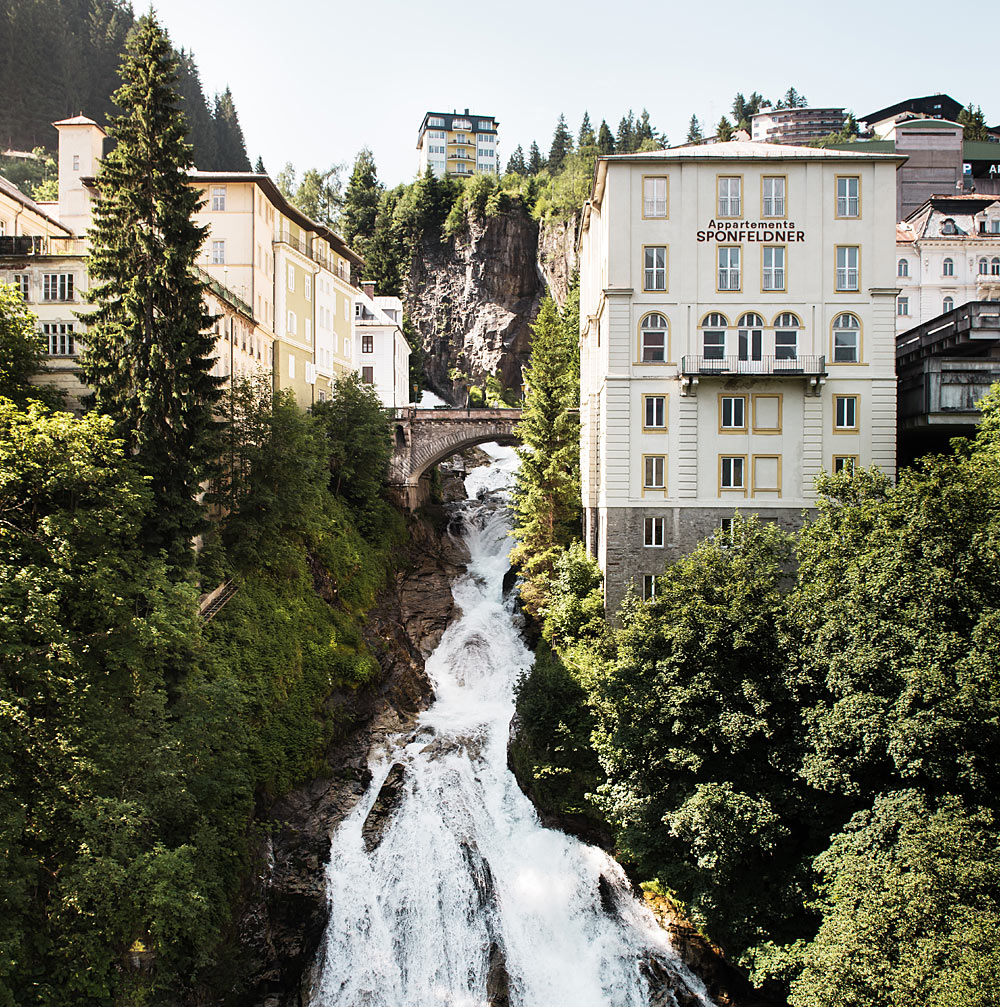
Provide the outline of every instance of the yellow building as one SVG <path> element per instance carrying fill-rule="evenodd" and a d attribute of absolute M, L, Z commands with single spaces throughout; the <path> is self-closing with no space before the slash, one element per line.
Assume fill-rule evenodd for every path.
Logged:
<path fill-rule="evenodd" d="M 499 174 L 499 155 L 497 143 L 498 120 L 491 116 L 472 114 L 467 107 L 463 113 L 426 112 L 420 128 L 417 142 L 419 174 L 423 175 L 429 167 L 436 176 L 467 177 L 477 173 Z"/>

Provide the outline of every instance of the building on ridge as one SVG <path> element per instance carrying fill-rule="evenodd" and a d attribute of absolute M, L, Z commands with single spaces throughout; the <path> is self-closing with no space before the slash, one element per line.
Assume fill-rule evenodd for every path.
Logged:
<path fill-rule="evenodd" d="M 844 128 L 845 117 L 843 108 L 825 108 L 796 107 L 792 108 L 769 108 L 752 115 L 750 140 L 756 141 L 796 145 L 805 145 L 812 141 L 840 131 Z"/>
<path fill-rule="evenodd" d="M 411 350 L 402 330 L 403 306 L 399 297 L 376 296 L 374 283 L 363 282 L 361 291 L 355 295 L 355 357 L 363 382 L 373 386 L 384 406 L 392 408 L 410 405 L 409 362 Z"/>
<path fill-rule="evenodd" d="M 581 226 L 581 470 L 586 546 L 604 571 L 606 605 L 615 610 L 631 583 L 648 597 L 664 567 L 742 511 L 794 528 L 815 500 L 814 481 L 819 472 L 871 465 L 895 472 L 896 384 L 894 365 L 895 257 L 895 155 L 746 142 L 735 142 L 599 158 Z"/>
<path fill-rule="evenodd" d="M 426 112 L 419 130 L 417 143 L 419 175 L 423 176 L 429 167 L 437 177 L 467 177 L 477 173 L 499 175 L 498 122 L 493 116 L 471 113 L 467 107 L 463 113 Z"/>

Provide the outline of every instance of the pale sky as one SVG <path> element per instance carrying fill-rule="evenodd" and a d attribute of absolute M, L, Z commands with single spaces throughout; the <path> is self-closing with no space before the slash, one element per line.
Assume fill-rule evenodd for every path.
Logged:
<path fill-rule="evenodd" d="M 729 112 L 734 93 L 757 90 L 773 101 L 793 85 L 815 106 L 843 106 L 861 114 L 912 96 L 944 92 L 961 102 L 981 104 L 990 126 L 1000 122 L 1000 103 L 991 51 L 1000 28 L 1000 8 L 979 4 L 971 23 L 929 1 L 830 0 L 822 5 L 804 0 L 684 2 L 505 0 L 487 5 L 476 0 L 352 0 L 299 0 L 295 3 L 254 0 L 155 0 L 154 5 L 175 46 L 193 50 L 208 94 L 231 86 L 252 162 L 260 154 L 272 176 L 289 160 L 300 170 L 343 162 L 350 168 L 359 148 L 372 148 L 381 180 L 390 185 L 410 180 L 416 172 L 416 134 L 425 111 L 469 110 L 498 118 L 501 168 L 514 148 L 536 139 L 545 155 L 560 111 L 575 136 L 585 109 L 596 128 L 604 117 L 614 133 L 622 113 L 648 108 L 653 125 L 676 143 L 684 140 L 692 112 L 708 126 Z"/>

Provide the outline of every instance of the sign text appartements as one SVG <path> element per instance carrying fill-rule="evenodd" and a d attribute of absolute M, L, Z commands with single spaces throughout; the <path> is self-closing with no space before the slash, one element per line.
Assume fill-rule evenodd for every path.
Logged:
<path fill-rule="evenodd" d="M 786 221 L 721 221 L 711 220 L 706 229 L 697 231 L 697 242 L 716 241 L 722 243 L 762 242 L 771 243 L 801 242 L 805 240 L 805 232 L 796 228 L 795 222 Z"/>

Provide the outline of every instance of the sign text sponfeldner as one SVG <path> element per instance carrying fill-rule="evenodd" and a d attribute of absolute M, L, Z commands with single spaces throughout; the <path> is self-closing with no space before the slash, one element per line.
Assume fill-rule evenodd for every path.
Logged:
<path fill-rule="evenodd" d="M 795 223 L 790 221 L 722 221 L 711 220 L 706 229 L 697 231 L 697 242 L 704 242 L 714 240 L 721 243 L 760 242 L 772 243 L 801 242 L 805 240 L 805 232 L 796 228 Z"/>

